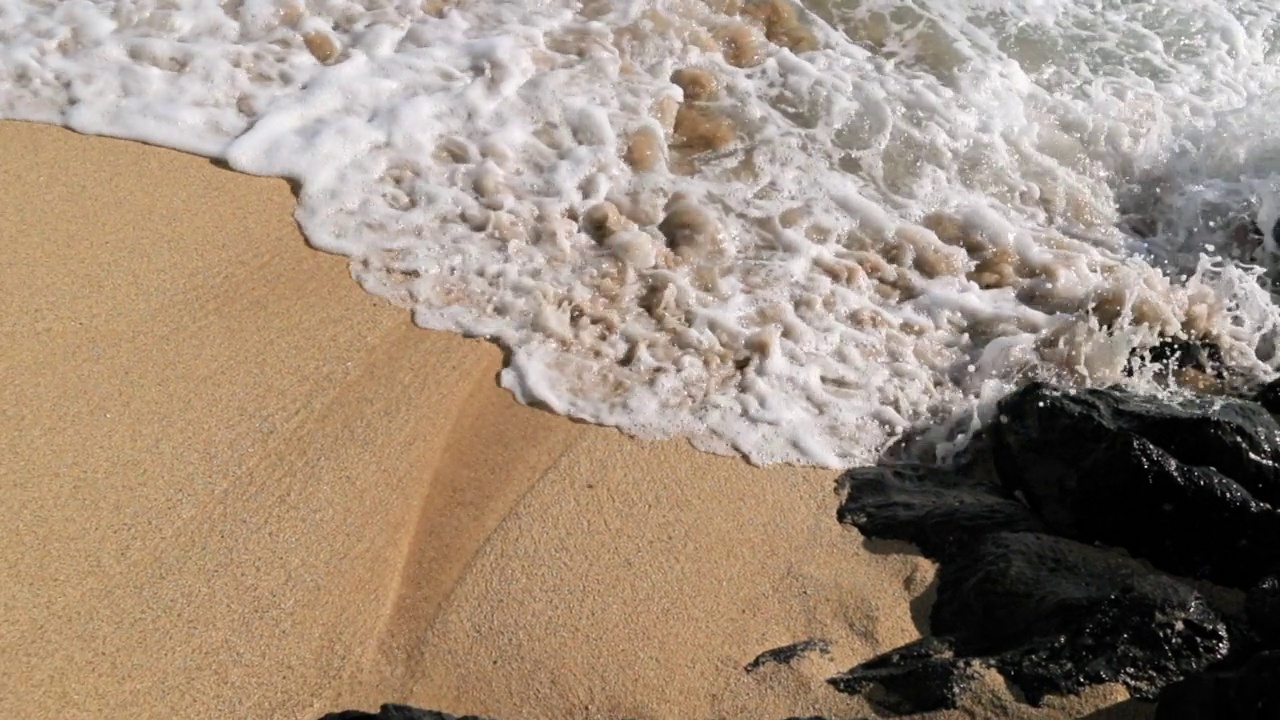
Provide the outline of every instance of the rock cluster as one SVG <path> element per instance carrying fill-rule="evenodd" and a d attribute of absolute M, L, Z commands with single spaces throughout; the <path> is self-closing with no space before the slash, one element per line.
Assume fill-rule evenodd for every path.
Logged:
<path fill-rule="evenodd" d="M 908 713 L 955 706 L 976 666 L 994 667 L 1036 705 L 1048 694 L 1074 693 L 1095 682 L 1120 682 L 1136 697 L 1160 700 L 1159 718 L 1280 716 L 1280 620 L 1280 469 L 1280 426 L 1264 404 L 1278 389 L 1265 387 L 1257 400 L 1197 397 L 1163 402 L 1117 389 L 1068 389 L 1036 383 L 1001 400 L 996 418 L 970 458 L 952 469 L 908 464 L 852 469 L 841 477 L 845 498 L 838 517 L 871 537 L 905 540 L 941 563 L 930 637 L 866 662 L 830 680 L 837 689 L 856 693 L 878 685 L 885 710 Z"/>

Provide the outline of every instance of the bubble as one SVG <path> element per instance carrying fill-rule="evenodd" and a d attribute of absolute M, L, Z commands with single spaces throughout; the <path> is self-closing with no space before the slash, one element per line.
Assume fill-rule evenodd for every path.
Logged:
<path fill-rule="evenodd" d="M 766 38 L 771 42 L 796 52 L 805 52 L 817 49 L 818 45 L 816 37 L 799 19 L 794 5 L 786 0 L 754 0 L 745 6 L 743 12 L 763 25 Z"/>
<path fill-rule="evenodd" d="M 330 33 L 320 30 L 307 31 L 302 35 L 305 46 L 314 58 L 324 64 L 329 64 L 338 58 L 341 52 L 340 42 Z"/>
<path fill-rule="evenodd" d="M 653 171 L 662 163 L 664 142 L 660 134 L 651 127 L 642 127 L 633 132 L 629 137 L 624 153 L 624 160 L 635 170 L 642 172 Z"/>
<path fill-rule="evenodd" d="M 581 224 L 582 230 L 598 242 L 602 242 L 624 228 L 624 219 L 614 204 L 606 201 L 592 206 L 582 215 Z"/>
<path fill-rule="evenodd" d="M 967 274 L 968 279 L 974 282 L 984 289 L 1002 288 L 1015 286 L 1020 279 L 1016 268 L 1018 260 L 1015 254 L 1007 248 L 995 248 L 982 254 L 972 271 Z"/>
<path fill-rule="evenodd" d="M 291 28 L 297 26 L 306 14 L 305 6 L 300 3 L 294 2 L 286 2 L 281 5 L 278 10 L 278 17 L 281 25 Z"/>
<path fill-rule="evenodd" d="M 711 71 L 701 68 L 687 67 L 676 70 L 671 77 L 671 82 L 682 89 L 684 102 L 698 102 L 712 100 L 719 92 L 720 88 L 718 79 Z"/>
<path fill-rule="evenodd" d="M 654 240 L 648 233 L 637 230 L 614 233 L 608 237 L 604 244 L 611 252 L 617 258 L 628 265 L 639 270 L 649 269 L 656 264 L 656 250 Z"/>
<path fill-rule="evenodd" d="M 681 103 L 673 96 L 668 94 L 661 97 L 656 100 L 653 105 L 651 111 L 653 117 L 666 132 L 670 132 L 673 130 L 677 115 L 681 107 Z"/>
<path fill-rule="evenodd" d="M 674 119 L 673 132 L 676 146 L 697 153 L 720 150 L 734 142 L 737 136 L 736 125 L 731 119 L 712 110 L 685 104 L 680 107 Z"/>
<path fill-rule="evenodd" d="M 720 235 L 721 229 L 719 224 L 709 211 L 692 201 L 680 199 L 668 208 L 667 213 L 658 228 L 666 240 L 668 246 L 679 258 L 690 259 L 705 255 L 719 248 L 721 240 Z"/>
<path fill-rule="evenodd" d="M 763 58 L 764 51 L 761 40 L 750 26 L 737 22 L 732 22 L 717 30 L 716 37 L 720 44 L 722 53 L 729 64 L 741 68 L 751 67 L 759 64 Z"/>

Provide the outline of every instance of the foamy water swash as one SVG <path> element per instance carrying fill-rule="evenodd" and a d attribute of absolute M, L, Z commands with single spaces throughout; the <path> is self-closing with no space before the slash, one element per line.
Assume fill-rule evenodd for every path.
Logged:
<path fill-rule="evenodd" d="M 702 449 L 743 454 L 758 463 L 787 461 L 838 466 L 867 462 L 910 427 L 939 426 L 940 453 L 962 442 L 999 396 L 1027 377 L 1049 377 L 1090 384 L 1149 381 L 1121 372 L 1131 352 L 1168 336 L 1213 341 L 1236 369 L 1260 378 L 1275 372 L 1279 321 L 1266 271 L 1278 249 L 1244 231 L 1255 212 L 1268 230 L 1280 213 L 1280 9 L 1263 0 L 1038 0 L 1013 10 L 994 0 L 813 0 L 803 7 L 774 0 L 115 0 L 0 0 L 0 116 L 58 124 L 219 158 L 243 172 L 292 178 L 299 188 L 297 219 L 314 246 L 351 257 L 353 273 L 366 289 L 411 309 L 419 325 L 493 338 L 511 352 L 501 380 L 521 401 L 646 437 L 687 435 Z"/>

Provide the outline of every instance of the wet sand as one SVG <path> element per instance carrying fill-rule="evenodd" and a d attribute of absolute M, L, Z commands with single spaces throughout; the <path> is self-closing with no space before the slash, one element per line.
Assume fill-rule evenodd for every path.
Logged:
<path fill-rule="evenodd" d="M 933 564 L 836 524 L 832 471 L 751 467 L 739 459 L 700 454 L 683 441 L 647 443 L 518 405 L 496 382 L 502 354 L 488 343 L 415 328 L 406 312 L 362 292 L 350 277 L 345 259 L 310 250 L 292 220 L 293 198 L 284 180 L 246 177 L 180 153 L 36 125 L 0 123 L 6 171 L 0 183 L 0 529 L 0 716 L 33 718 L 318 717 L 326 712 L 395 702 L 509 718 L 775 718 L 816 713 L 867 714 L 865 701 L 841 696 L 822 682 L 831 674 L 919 636 L 925 626 Z M 1118 688 L 1100 688 L 1037 712 L 1018 707 L 994 678 L 957 717 L 1075 717 L 1124 697 Z M 830 641 L 833 653 L 747 674 L 743 666 L 762 650 L 815 636 Z"/>

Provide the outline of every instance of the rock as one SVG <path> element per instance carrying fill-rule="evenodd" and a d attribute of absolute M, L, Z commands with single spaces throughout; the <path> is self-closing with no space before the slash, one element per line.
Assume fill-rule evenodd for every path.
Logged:
<path fill-rule="evenodd" d="M 982 536 L 947 557 L 939 571 L 937 597 L 930 618 L 934 636 L 883 655 L 829 680 L 841 692 L 862 693 L 877 684 L 890 698 L 879 703 L 894 712 L 909 713 L 953 707 L 977 664 L 994 667 L 1021 690 L 1031 704 L 1039 705 L 1048 694 L 1071 694 L 1097 683 L 1120 682 L 1136 697 L 1152 698 L 1166 685 L 1204 669 L 1225 656 L 1231 645 L 1227 626 L 1198 593 L 1186 585 L 1113 552 L 1041 533 L 996 532 Z"/>
<path fill-rule="evenodd" d="M 1006 491 L 1019 494 L 1052 532 L 1075 539 L 1122 547 L 1167 571 L 1206 579 L 1236 587 L 1249 587 L 1280 560 L 1280 516 L 1270 504 L 1280 500 L 1280 425 L 1259 405 L 1243 400 L 1191 398 L 1168 403 L 1114 389 L 1065 390 L 1034 382 L 1002 400 L 991 429 L 995 466 Z"/>
<path fill-rule="evenodd" d="M 1140 563 L 1112 552 L 1050 535 L 1017 532 L 992 534 L 939 569 L 937 599 L 930 619 L 933 633 L 952 639 L 958 656 L 983 657 L 1023 691 L 1030 702 L 1038 705 L 1046 695 L 1075 693 L 1094 683 L 1121 682 L 1137 697 L 1153 698 L 1163 686 L 1203 669 L 1226 655 L 1230 645 L 1226 624 L 1193 589 L 1174 579 L 1145 569 Z"/>
<path fill-rule="evenodd" d="M 1177 339 L 1165 339 L 1156 345 L 1131 354 L 1124 369 L 1125 375 L 1132 376 L 1140 365 L 1151 364 L 1160 365 L 1171 371 L 1186 369 L 1194 369 L 1210 375 L 1220 380 L 1224 377 L 1224 361 L 1220 348 L 1216 345 Z"/>
<path fill-rule="evenodd" d="M 1003 399 L 987 432 L 990 464 L 946 468 L 897 463 L 848 471 L 840 480 L 846 494 L 838 516 L 868 536 L 909 541 L 940 563 L 930 625 L 934 637 L 897 649 L 829 680 L 844 692 L 882 691 L 886 708 L 902 713 L 953 707 L 969 673 L 981 666 L 994 667 L 1035 705 L 1051 694 L 1075 693 L 1094 683 L 1119 682 L 1139 699 L 1160 698 L 1159 718 L 1280 718 L 1280 495 L 1280 426 L 1270 412 L 1280 409 L 1279 380 L 1250 400 L 1196 397 L 1157 400 L 1118 389 L 1065 389 L 1034 382 Z M 1221 364 L 1203 348 L 1170 344 L 1152 351 L 1154 362 Z M 1221 606 L 1215 607 L 1180 574 L 1247 591 L 1241 612 L 1236 594 L 1219 588 L 1208 593 Z"/>
<path fill-rule="evenodd" d="M 967 548 L 983 536 L 994 531 L 1042 531 L 1043 526 L 1026 505 L 1007 495 L 998 484 L 971 480 L 953 471 L 920 464 L 901 463 L 851 469 L 842 475 L 839 482 L 846 494 L 838 512 L 838 520 L 857 527 L 865 536 L 905 541 L 916 545 L 926 557 L 943 560 Z"/>
<path fill-rule="evenodd" d="M 1240 667 L 1204 673 L 1167 687 L 1160 695 L 1155 718 L 1159 720 L 1203 720 L 1209 718 L 1217 720 L 1273 720 L 1280 717 L 1280 650 L 1256 654 Z"/>
<path fill-rule="evenodd" d="M 962 694 L 975 678 L 971 662 L 956 657 L 948 640 L 928 637 L 872 659 L 846 672 L 829 679 L 828 683 L 840 691 L 849 694 L 867 694 L 874 703 L 893 713 L 908 714 L 956 708 Z"/>
<path fill-rule="evenodd" d="M 1254 397 L 1254 401 L 1258 403 L 1270 413 L 1274 415 L 1280 413 L 1280 379 L 1268 383 L 1261 388 Z"/>
<path fill-rule="evenodd" d="M 318 720 L 488 720 L 487 718 L 472 715 L 458 716 L 438 711 L 421 709 L 403 705 L 393 704 L 383 704 L 377 714 L 354 710 L 341 711 L 324 715 Z"/>
<path fill-rule="evenodd" d="M 1246 599 L 1245 611 L 1250 629 L 1263 644 L 1280 649 L 1280 579 L 1275 575 L 1266 576 L 1251 590 Z"/>
<path fill-rule="evenodd" d="M 830 644 L 826 640 L 818 639 L 809 639 L 769 650 L 760 654 L 743 668 L 748 672 L 753 672 L 768 664 L 789 664 L 800 657 L 812 653 L 830 654 Z"/>

